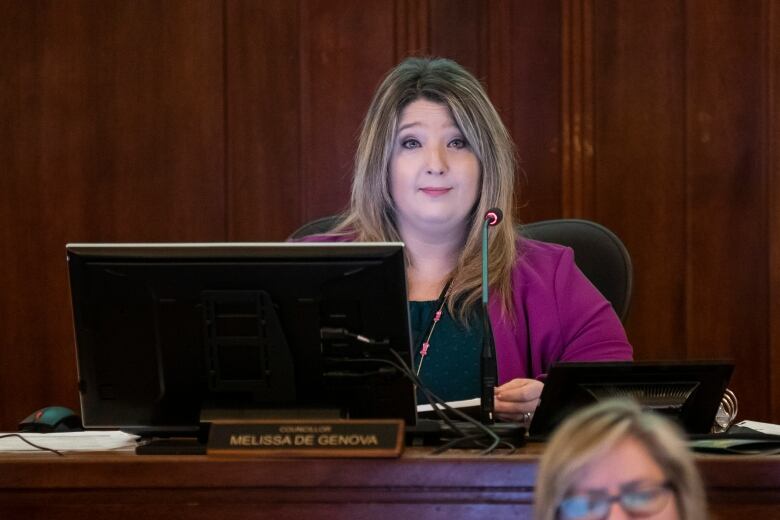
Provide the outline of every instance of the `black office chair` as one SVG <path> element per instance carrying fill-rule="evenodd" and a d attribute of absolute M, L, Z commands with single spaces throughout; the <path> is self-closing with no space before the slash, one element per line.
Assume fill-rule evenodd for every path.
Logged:
<path fill-rule="evenodd" d="M 334 227 L 338 221 L 339 215 L 332 215 L 323 217 L 307 222 L 293 232 L 287 239 L 291 240 L 299 239 L 307 236 L 326 233 Z"/>
<path fill-rule="evenodd" d="M 553 219 L 526 224 L 519 227 L 520 232 L 525 236 L 536 240 L 564 245 L 573 249 L 577 266 L 612 305 L 622 322 L 625 318 L 629 308 L 632 291 L 633 271 L 630 256 L 622 241 L 611 231 L 602 225 L 591 221 L 576 219 Z M 329 231 L 337 222 L 338 216 L 328 216 L 308 222 L 291 234 L 291 240 Z"/>

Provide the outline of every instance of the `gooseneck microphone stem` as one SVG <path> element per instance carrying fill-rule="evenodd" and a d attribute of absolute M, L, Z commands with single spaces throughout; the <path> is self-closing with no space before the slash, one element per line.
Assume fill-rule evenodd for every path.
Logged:
<path fill-rule="evenodd" d="M 494 389 L 497 383 L 497 366 L 495 344 L 492 328 L 488 312 L 489 281 L 488 272 L 488 244 L 489 228 L 498 224 L 501 220 L 503 215 L 500 209 L 495 208 L 488 211 L 485 216 L 482 229 L 482 316 L 483 334 L 480 371 L 481 379 L 481 401 L 480 410 L 482 424 L 490 424 L 494 422 L 493 416 L 494 408 Z"/>
<path fill-rule="evenodd" d="M 489 295 L 488 284 L 488 241 L 490 222 L 489 217 L 486 217 L 483 223 L 482 232 L 482 270 L 482 298 L 481 300 L 483 308 L 487 308 Z"/>

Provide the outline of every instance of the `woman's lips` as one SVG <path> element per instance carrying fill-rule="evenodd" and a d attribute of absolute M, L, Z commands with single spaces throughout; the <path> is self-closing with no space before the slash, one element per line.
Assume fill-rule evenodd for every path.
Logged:
<path fill-rule="evenodd" d="M 435 197 L 441 196 L 446 194 L 453 188 L 444 188 L 428 187 L 424 187 L 419 189 L 427 195 Z"/>

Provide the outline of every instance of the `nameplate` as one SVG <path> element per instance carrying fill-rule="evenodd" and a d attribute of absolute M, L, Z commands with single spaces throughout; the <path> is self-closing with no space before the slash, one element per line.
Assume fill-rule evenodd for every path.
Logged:
<path fill-rule="evenodd" d="M 206 454 L 265 457 L 399 457 L 404 447 L 404 422 L 400 420 L 270 420 L 212 421 Z"/>

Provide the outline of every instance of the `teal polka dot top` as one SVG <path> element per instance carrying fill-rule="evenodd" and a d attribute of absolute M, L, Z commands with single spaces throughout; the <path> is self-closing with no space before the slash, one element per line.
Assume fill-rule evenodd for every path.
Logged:
<path fill-rule="evenodd" d="M 480 350 L 482 338 L 482 326 L 480 320 L 475 318 L 469 321 L 469 326 L 464 326 L 451 316 L 445 307 L 440 320 L 437 324 L 429 341 L 430 345 L 422 365 L 419 376 L 428 389 L 446 401 L 455 401 L 475 398 L 480 396 Z M 414 371 L 419 366 L 421 345 L 432 321 L 434 314 L 438 308 L 438 301 L 410 301 L 409 306 L 411 327 L 414 351 Z M 417 393 L 418 404 L 427 404 L 427 400 L 418 388 Z"/>

